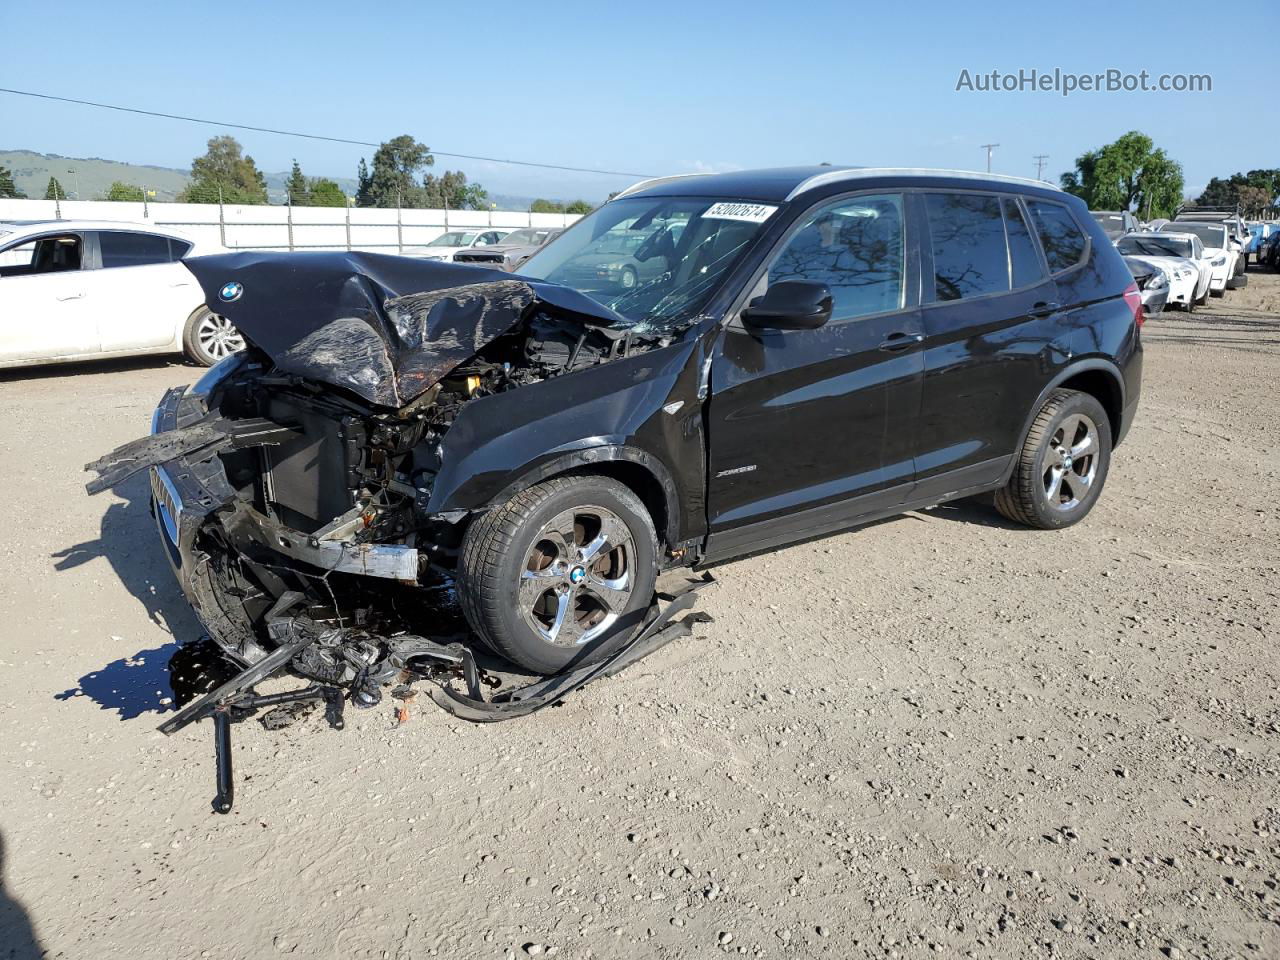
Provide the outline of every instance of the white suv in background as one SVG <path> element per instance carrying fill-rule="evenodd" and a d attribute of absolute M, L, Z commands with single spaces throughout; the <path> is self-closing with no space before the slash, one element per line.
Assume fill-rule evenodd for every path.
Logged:
<path fill-rule="evenodd" d="M 244 346 L 233 325 L 208 309 L 202 289 L 181 261 L 184 257 L 223 252 L 222 246 L 200 243 L 166 228 L 126 222 L 60 220 L 22 223 L 0 223 L 0 368 L 138 354 L 183 352 L 195 363 L 208 366 Z"/>

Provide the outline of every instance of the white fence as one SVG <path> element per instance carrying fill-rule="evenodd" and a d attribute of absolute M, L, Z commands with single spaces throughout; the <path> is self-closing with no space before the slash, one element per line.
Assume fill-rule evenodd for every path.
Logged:
<path fill-rule="evenodd" d="M 576 215 L 499 211 L 302 207 L 258 205 L 241 206 L 210 204 L 0 199 L 0 221 L 71 219 L 124 221 L 176 228 L 193 239 L 220 244 L 231 249 L 286 250 L 362 250 L 387 253 L 418 253 L 423 246 L 449 229 L 482 227 L 515 228 L 534 226 L 565 227 L 580 218 Z"/>

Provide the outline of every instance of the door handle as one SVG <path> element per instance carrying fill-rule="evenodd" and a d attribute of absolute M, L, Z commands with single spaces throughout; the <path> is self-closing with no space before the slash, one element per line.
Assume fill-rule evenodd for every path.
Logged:
<path fill-rule="evenodd" d="M 83 298 L 85 296 L 84 292 L 76 292 L 78 293 L 69 294 L 62 296 L 57 296 L 55 300 L 62 301 L 66 301 Z"/>
<path fill-rule="evenodd" d="M 1055 301 L 1042 301 L 1035 303 L 1028 313 L 1033 317 L 1046 317 L 1058 312 L 1061 308 L 1061 304 Z"/>
<path fill-rule="evenodd" d="M 924 335 L 920 333 L 909 334 L 901 332 L 895 332 L 887 337 L 880 345 L 880 349 L 886 351 L 899 351 L 918 344 L 924 340 Z"/>

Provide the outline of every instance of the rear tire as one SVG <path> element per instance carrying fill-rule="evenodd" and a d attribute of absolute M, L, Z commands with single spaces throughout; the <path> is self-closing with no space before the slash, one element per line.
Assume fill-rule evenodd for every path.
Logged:
<path fill-rule="evenodd" d="M 623 484 L 601 475 L 553 478 L 523 491 L 475 520 L 465 535 L 458 565 L 457 587 L 461 605 L 470 626 L 486 645 L 512 662 L 537 673 L 552 674 L 596 660 L 618 646 L 608 640 L 618 636 L 618 619 L 635 621 L 623 632 L 636 633 L 643 612 L 651 604 L 656 577 L 658 550 L 653 524 L 642 502 Z"/>
<path fill-rule="evenodd" d="M 244 349 L 244 340 L 233 325 L 226 319 L 216 314 L 206 306 L 202 306 L 191 314 L 184 329 L 183 340 L 183 352 L 194 364 L 209 367 L 231 354 Z"/>
<path fill-rule="evenodd" d="M 1052 392 L 1035 418 L 1024 442 L 1008 484 L 996 493 L 995 506 L 1007 519 L 1040 529 L 1061 529 L 1079 522 L 1089 513 L 1101 492 L 1108 472 L 1112 443 L 1110 424 L 1105 410 L 1093 396 L 1078 391 L 1059 389 Z"/>

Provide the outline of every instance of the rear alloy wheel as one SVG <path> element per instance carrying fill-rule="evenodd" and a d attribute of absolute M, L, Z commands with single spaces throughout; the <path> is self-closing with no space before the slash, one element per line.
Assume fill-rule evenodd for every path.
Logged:
<path fill-rule="evenodd" d="M 533 486 L 477 519 L 466 534 L 458 569 L 458 592 L 467 621 L 486 644 L 513 662 L 538 673 L 550 674 L 597 659 L 617 647 L 612 641 L 622 633 L 633 634 L 652 599 L 656 570 L 657 547 L 653 526 L 645 507 L 627 487 L 609 478 L 594 476 L 561 477 Z"/>
<path fill-rule="evenodd" d="M 1042 529 L 1057 529 L 1075 524 L 1087 515 L 1100 494 L 1108 472 L 1112 441 L 1110 424 L 1105 411 L 1092 395 L 1070 390 L 1054 390 L 1032 423 L 1008 485 L 997 492 L 995 503 L 998 510 L 1009 519 Z"/>
<path fill-rule="evenodd" d="M 206 307 L 202 307 L 189 318 L 183 337 L 184 351 L 190 360 L 200 365 L 211 366 L 231 354 L 244 349 L 245 342 L 233 324 L 225 318 L 214 313 Z"/>
<path fill-rule="evenodd" d="M 622 270 L 619 283 L 623 289 L 628 291 L 636 288 L 638 281 L 638 275 L 634 268 L 627 266 Z"/>

